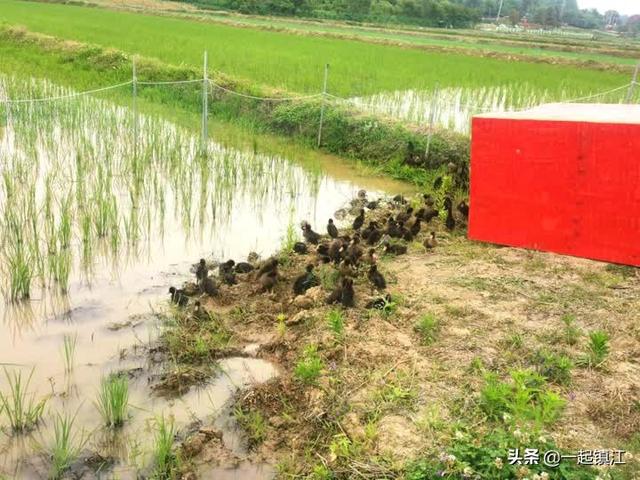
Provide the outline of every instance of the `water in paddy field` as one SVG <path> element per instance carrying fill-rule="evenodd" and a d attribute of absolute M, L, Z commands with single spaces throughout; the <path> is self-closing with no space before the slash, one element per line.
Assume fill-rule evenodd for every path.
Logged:
<path fill-rule="evenodd" d="M 35 478 L 46 476 L 49 466 L 45 453 L 52 442 L 55 413 L 75 415 L 74 431 L 88 440 L 84 452 L 92 451 L 118 459 L 110 474 L 130 479 L 150 465 L 150 449 L 160 416 L 173 419 L 179 432 L 196 422 L 224 424 L 224 414 L 235 391 L 278 375 L 277 366 L 256 358 L 231 358 L 221 361 L 222 372 L 203 387 L 170 399 L 152 393 L 149 382 L 163 370 L 148 354 L 148 348 L 161 331 L 154 313 L 166 306 L 169 285 L 178 285 L 191 276 L 189 269 L 200 257 L 245 259 L 252 250 L 266 257 L 280 246 L 288 226 L 306 218 L 318 229 L 361 188 L 371 189 L 370 196 L 401 191 L 405 187 L 394 182 L 356 177 L 332 158 L 334 175 L 304 168 L 287 158 L 233 149 L 209 142 L 206 155 L 201 155 L 199 137 L 160 118 L 139 116 L 136 123 L 130 111 L 102 100 L 82 97 L 71 100 L 11 105 L 0 122 L 0 231 L 0 282 L 4 302 L 0 302 L 0 362 L 9 376 L 21 371 L 24 381 L 33 373 L 28 389 L 36 399 L 49 396 L 43 423 L 29 435 L 12 435 L 5 412 L 0 412 L 0 477 Z M 102 376 L 123 370 L 129 376 L 131 417 L 119 434 L 109 434 L 94 404 Z M 45 97 L 67 93 L 45 82 L 0 77 L 0 97 Z M 274 473 L 271 467 L 246 463 L 231 471 L 208 472 L 219 478 L 268 478 Z M 224 430 L 224 443 L 234 451 L 242 448 L 233 430 Z M 0 375 L 0 391 L 7 393 L 10 386 L 3 371 Z M 71 356 L 63 355 L 64 344 L 76 346 Z"/>

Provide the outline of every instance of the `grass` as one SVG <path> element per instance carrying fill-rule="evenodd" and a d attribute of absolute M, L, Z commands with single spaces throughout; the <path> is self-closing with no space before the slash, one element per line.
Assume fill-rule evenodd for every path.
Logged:
<path fill-rule="evenodd" d="M 35 369 L 32 369 L 27 377 L 23 377 L 22 371 L 16 371 L 10 372 L 5 367 L 4 371 L 6 381 L 9 386 L 9 392 L 0 392 L 0 412 L 4 414 L 8 421 L 12 431 L 16 433 L 22 433 L 30 430 L 37 426 L 41 420 L 44 412 L 48 397 L 37 400 L 35 393 L 30 392 L 31 382 Z"/>
<path fill-rule="evenodd" d="M 121 49 L 130 54 L 137 53 L 172 64 L 201 68 L 203 50 L 208 49 L 211 68 L 261 84 L 297 92 L 316 93 L 321 90 L 324 63 L 331 63 L 329 91 L 340 96 L 366 95 L 383 91 L 414 89 L 429 89 L 438 83 L 442 86 L 491 86 L 518 83 L 527 78 L 536 88 L 553 92 L 569 89 L 581 92 L 593 92 L 621 85 L 628 81 L 628 76 L 607 72 L 597 72 L 579 68 L 517 62 L 469 56 L 463 54 L 426 52 L 392 46 L 367 44 L 355 41 L 294 35 L 205 23 L 183 19 L 111 11 L 67 5 L 21 2 L 10 0 L 0 0 L 0 20 L 12 24 L 22 24 L 33 30 L 67 39 Z"/>
<path fill-rule="evenodd" d="M 245 412 L 239 407 L 234 410 L 234 416 L 242 428 L 247 432 L 250 445 L 256 445 L 262 443 L 266 437 L 266 432 L 267 424 L 264 418 L 260 412 L 256 410 Z"/>
<path fill-rule="evenodd" d="M 66 374 L 72 371 L 74 367 L 75 352 L 76 350 L 78 335 L 74 334 L 75 335 L 64 335 L 63 340 L 62 354 L 64 367 Z"/>
<path fill-rule="evenodd" d="M 122 426 L 127 418 L 128 402 L 129 398 L 128 383 L 128 379 L 122 375 L 108 375 L 102 379 L 96 405 L 103 419 L 104 424 L 108 427 L 113 428 Z"/>
<path fill-rule="evenodd" d="M 179 462 L 179 458 L 176 453 L 174 448 L 175 426 L 173 420 L 166 421 L 164 417 L 157 418 L 157 428 L 155 434 L 152 454 L 153 460 L 153 471 L 152 478 L 159 480 L 168 480 L 174 478 Z"/>
<path fill-rule="evenodd" d="M 344 316 L 341 310 L 333 309 L 328 312 L 327 317 L 327 323 L 330 329 L 334 336 L 334 339 L 338 342 L 342 341 L 344 337 L 345 329 L 345 321 Z"/>
<path fill-rule="evenodd" d="M 571 370 L 573 367 L 573 363 L 570 358 L 562 354 L 557 354 L 545 349 L 537 351 L 534 357 L 534 362 L 537 366 L 537 371 L 550 382 L 560 385 L 569 385 L 571 382 Z"/>
<path fill-rule="evenodd" d="M 610 350 L 609 341 L 609 336 L 604 330 L 597 330 L 589 333 L 589 342 L 587 346 L 587 352 L 579 359 L 578 363 L 580 366 L 584 366 L 592 368 L 600 368 L 606 360 Z"/>
<path fill-rule="evenodd" d="M 419 334 L 421 341 L 424 345 L 428 345 L 432 343 L 436 340 L 438 332 L 440 328 L 440 324 L 437 318 L 433 314 L 427 313 L 429 314 L 425 314 L 419 318 L 414 327 L 415 331 Z"/>
<path fill-rule="evenodd" d="M 49 448 L 49 454 L 51 459 L 50 478 L 56 480 L 62 478 L 64 474 L 70 467 L 86 444 L 89 438 L 82 434 L 78 437 L 74 432 L 74 425 L 76 417 L 65 414 L 58 413 L 54 418 L 53 423 L 53 428 L 54 432 L 52 445 Z"/>
<path fill-rule="evenodd" d="M 315 384 L 320 376 L 322 371 L 324 368 L 324 364 L 317 351 L 317 345 L 311 344 L 306 346 L 301 356 L 294 367 L 294 377 L 299 381 L 305 384 Z"/>

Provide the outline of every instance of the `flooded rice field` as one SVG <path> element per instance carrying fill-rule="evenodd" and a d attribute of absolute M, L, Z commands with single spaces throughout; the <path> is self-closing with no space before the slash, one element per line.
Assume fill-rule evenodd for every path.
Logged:
<path fill-rule="evenodd" d="M 320 227 L 361 188 L 398 193 L 404 185 L 358 176 L 338 165 L 337 176 L 326 175 L 320 168 L 305 168 L 288 158 L 222 146 L 210 140 L 202 152 L 200 137 L 161 118 L 133 114 L 130 110 L 96 98 L 78 97 L 61 101 L 11 104 L 10 108 L 0 108 L 0 223 L 0 283 L 2 291 L 0 334 L 0 405 L 0 478 L 41 478 L 50 475 L 61 443 L 69 450 L 77 449 L 79 466 L 70 470 L 73 478 L 95 478 L 95 471 L 84 471 L 94 457 L 111 459 L 100 478 L 135 478 L 146 473 L 153 458 L 153 446 L 163 436 L 213 424 L 222 431 L 225 445 L 236 452 L 245 448 L 230 419 L 229 402 L 238 389 L 278 376 L 278 366 L 252 357 L 251 352 L 221 361 L 218 372 L 201 386 L 173 396 L 154 393 L 149 384 L 164 372 L 166 360 L 154 358 L 152 346 L 162 331 L 158 313 L 166 306 L 168 286 L 182 283 L 192 263 L 202 256 L 216 261 L 229 258 L 245 259 L 250 251 L 266 256 L 281 245 L 284 237 L 306 219 Z M 128 380 L 129 418 L 119 430 L 105 427 L 98 399 L 102 379 L 119 372 Z M 65 95 L 70 92 L 34 79 L 0 77 L 0 98 L 38 98 Z M 208 478 L 270 478 L 273 467 L 246 463 L 234 469 L 205 472 Z M 329 164 L 340 160 L 326 157 Z"/>

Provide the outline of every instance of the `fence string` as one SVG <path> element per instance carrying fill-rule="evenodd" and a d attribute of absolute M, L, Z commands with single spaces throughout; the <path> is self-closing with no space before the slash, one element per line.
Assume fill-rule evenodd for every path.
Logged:
<path fill-rule="evenodd" d="M 0 103 L 11 104 L 32 103 L 36 103 L 52 101 L 56 101 L 70 99 L 87 95 L 120 88 L 132 84 L 132 81 L 128 81 L 123 83 L 118 84 L 81 92 L 76 92 L 66 95 L 52 97 L 48 97 L 25 99 L 0 99 Z"/>
<path fill-rule="evenodd" d="M 212 89 L 215 88 L 230 94 L 245 98 L 268 101 L 291 101 L 309 99 L 322 97 L 324 93 L 313 94 L 304 96 L 286 97 L 267 97 L 255 96 L 241 93 L 227 88 L 213 82 L 209 79 L 209 83 Z"/>

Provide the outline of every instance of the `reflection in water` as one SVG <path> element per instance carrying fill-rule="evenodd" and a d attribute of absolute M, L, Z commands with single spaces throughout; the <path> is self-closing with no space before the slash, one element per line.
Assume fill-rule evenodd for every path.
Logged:
<path fill-rule="evenodd" d="M 195 420 L 211 421 L 238 389 L 275 376 L 274 367 L 259 360 L 230 359 L 221 364 L 226 374 L 214 379 L 204 390 L 193 390 L 175 401 L 150 395 L 149 378 L 157 369 L 139 349 L 157 339 L 159 327 L 150 313 L 165 296 L 168 286 L 183 281 L 191 263 L 202 256 L 216 259 L 243 258 L 252 250 L 266 256 L 280 244 L 288 225 L 306 218 L 319 228 L 362 186 L 324 176 L 318 169 L 309 171 L 278 156 L 235 150 L 210 142 L 205 156 L 199 150 L 199 140 L 189 132 L 159 118 L 140 116 L 136 125 L 131 111 L 93 98 L 77 98 L 71 101 L 13 105 L 0 115 L 7 123 L 0 133 L 0 205 L 2 238 L 0 283 L 6 303 L 1 305 L 0 362 L 11 368 L 36 368 L 32 386 L 38 395 L 51 395 L 46 422 L 30 437 L 3 436 L 0 442 L 0 472 L 19 477 L 40 468 L 33 459 L 38 443 L 47 445 L 52 433 L 51 415 L 56 412 L 77 413 L 76 426 L 92 436 L 87 447 L 118 458 L 122 472 L 146 466 L 156 415 L 172 416 L 180 429 Z M 94 403 L 101 376 L 114 371 L 129 371 L 132 418 L 117 435 L 104 431 Z M 0 96 L 12 98 L 56 96 L 66 92 L 46 82 L 0 77 Z M 64 336 L 78 338 L 72 368 L 66 371 L 63 351 Z M 6 379 L 0 378 L 0 389 L 6 391 Z M 29 300 L 14 301 L 28 294 Z"/>

